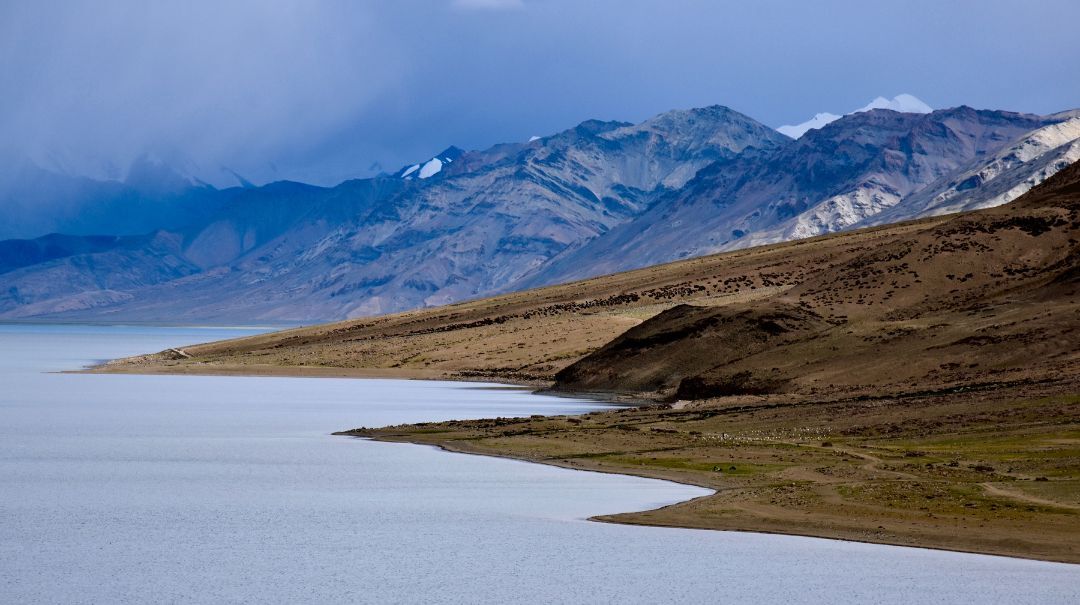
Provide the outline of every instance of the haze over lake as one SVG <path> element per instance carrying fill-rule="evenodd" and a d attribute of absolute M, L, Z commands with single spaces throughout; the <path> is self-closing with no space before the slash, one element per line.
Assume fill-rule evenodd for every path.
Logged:
<path fill-rule="evenodd" d="M 442 419 L 585 412 L 596 403 L 453 383 L 327 379 L 57 374 L 94 361 L 246 334 L 252 330 L 223 329 L 0 325 L 0 602 L 458 602 L 717 602 L 827 602 L 1074 603 L 1080 598 L 1080 568 L 1072 565 L 795 537 L 610 525 L 585 521 L 588 516 L 655 507 L 709 493 L 700 488 L 638 478 L 573 471 L 501 459 L 452 454 L 426 447 L 371 442 L 329 435 L 346 428 Z"/>

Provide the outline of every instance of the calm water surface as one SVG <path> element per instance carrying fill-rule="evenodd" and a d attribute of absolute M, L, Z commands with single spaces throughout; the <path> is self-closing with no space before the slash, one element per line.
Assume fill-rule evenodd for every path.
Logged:
<path fill-rule="evenodd" d="M 452 383 L 324 379 L 76 375 L 51 373 L 98 360 L 249 333 L 240 329 L 157 328 L 0 325 L 0 603 L 295 602 L 577 602 L 1080 603 L 1080 566 L 793 537 L 620 526 L 584 521 L 592 515 L 648 508 L 705 494 L 699 488 L 634 478 L 571 471 L 499 459 L 453 454 L 418 446 L 377 443 L 329 435 L 343 428 L 451 418 L 581 412 L 595 407 L 590 403 Z"/>

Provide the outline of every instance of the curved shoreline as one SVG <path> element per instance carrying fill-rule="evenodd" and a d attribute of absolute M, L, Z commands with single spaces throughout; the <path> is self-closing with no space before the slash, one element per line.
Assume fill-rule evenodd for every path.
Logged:
<path fill-rule="evenodd" d="M 1061 524 L 1034 533 L 1036 540 L 1010 527 L 993 529 L 943 525 L 911 528 L 899 522 L 877 521 L 872 510 L 858 524 L 838 522 L 825 511 L 795 514 L 778 507 L 750 503 L 725 509 L 723 502 L 747 489 L 746 484 L 723 485 L 721 477 L 647 465 L 609 464 L 605 457 L 574 456 L 562 457 L 541 450 L 574 433 L 573 427 L 552 433 L 547 441 L 536 430 L 530 450 L 513 443 L 499 443 L 498 431 L 485 433 L 479 426 L 487 420 L 429 423 L 337 432 L 333 434 L 363 437 L 381 441 L 433 445 L 449 452 L 497 457 L 570 469 L 665 480 L 715 491 L 711 494 L 651 510 L 594 516 L 593 521 L 646 526 L 778 534 L 1069 563 L 1080 563 L 1080 548 L 1061 543 Z M 578 393 L 541 390 L 548 384 L 500 377 L 450 376 L 444 372 L 403 369 L 262 366 L 257 364 L 208 366 L 190 364 L 139 366 L 127 363 L 122 366 L 99 365 L 81 372 L 171 375 L 395 379 L 451 381 L 505 385 L 509 388 L 530 388 L 537 395 L 585 398 L 619 405 L 619 410 L 594 412 L 578 417 L 611 416 L 636 404 L 635 413 L 657 417 L 674 414 L 668 406 L 657 406 L 644 399 L 620 398 L 599 393 Z M 516 430 L 532 431 L 531 425 L 562 421 L 570 417 L 515 418 Z M 1036 515 L 1080 523 L 1071 510 L 1039 507 Z M 802 450 L 826 451 L 815 444 L 801 444 Z M 848 448 L 852 460 L 867 453 Z M 804 477 L 790 483 L 801 488 L 808 483 Z M 654 437 L 651 432 L 640 438 L 646 442 Z M 842 450 L 832 448 L 829 455 L 835 455 Z M 694 414 L 694 408 L 679 411 Z M 785 448 L 794 444 L 778 443 Z M 763 402 L 769 408 L 776 404 Z M 810 482 L 810 488 L 821 487 Z M 985 523 L 985 516 L 976 520 Z"/>
<path fill-rule="evenodd" d="M 796 521 L 747 517 L 723 519 L 707 518 L 693 510 L 697 505 L 723 499 L 726 492 L 739 491 L 740 486 L 725 486 L 693 476 L 681 475 L 651 467 L 635 468 L 627 466 L 605 467 L 595 459 L 557 457 L 525 452 L 505 444 L 493 447 L 479 445 L 485 438 L 470 433 L 480 421 L 461 421 L 454 423 L 423 423 L 411 426 L 347 431 L 334 434 L 361 436 L 381 441 L 434 445 L 447 451 L 505 458 L 575 470 L 627 475 L 675 482 L 713 490 L 712 494 L 650 510 L 596 516 L 590 520 L 634 525 L 789 535 L 837 540 L 1069 563 L 1080 563 L 1080 555 L 1072 546 L 1055 552 L 1052 546 L 1040 551 L 1038 541 L 1025 544 L 1008 537 L 996 538 L 982 527 L 949 532 L 944 535 L 919 535 L 906 532 L 902 528 L 878 526 L 874 532 L 861 528 L 824 526 L 813 516 Z M 1074 520 L 1075 507 L 1062 503 L 1051 512 L 1064 514 Z M 520 419 L 518 426 L 560 419 L 555 417 Z M 866 459 L 859 457 L 860 465 L 876 469 L 881 461 L 862 463 Z M 1002 496 L 990 490 L 989 495 Z M 574 396 L 570 392 L 559 395 Z M 464 434 L 455 435 L 454 429 Z M 813 449 L 824 449 L 814 444 Z"/>
<path fill-rule="evenodd" d="M 389 443 L 404 443 L 414 445 L 426 445 L 452 453 L 490 457 L 544 465 L 575 471 L 628 476 L 675 483 L 706 489 L 712 492 L 683 501 L 676 502 L 652 509 L 591 516 L 587 520 L 596 522 L 651 527 L 766 534 L 831 540 L 907 548 L 914 548 L 990 556 L 1032 560 L 1075 565 L 1080 564 L 1080 559 L 1048 557 L 1014 552 L 1007 550 L 996 551 L 922 544 L 889 540 L 861 539 L 854 537 L 829 533 L 758 528 L 746 528 L 735 525 L 729 526 L 710 526 L 665 522 L 661 520 L 635 520 L 634 516 L 646 514 L 662 514 L 665 510 L 687 505 L 719 495 L 721 491 L 702 483 L 645 473 L 635 473 L 631 470 L 613 470 L 585 467 L 564 461 L 536 459 L 518 455 L 476 450 L 460 446 L 423 440 L 373 436 L 357 436 L 348 431 L 332 433 L 336 435 Z"/>

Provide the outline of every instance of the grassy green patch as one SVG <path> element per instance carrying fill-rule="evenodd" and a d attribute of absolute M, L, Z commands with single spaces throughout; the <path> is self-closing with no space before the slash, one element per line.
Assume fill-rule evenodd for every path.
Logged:
<path fill-rule="evenodd" d="M 744 476 L 759 475 L 784 469 L 790 465 L 778 464 L 749 463 L 735 460 L 698 460 L 686 458 L 609 455 L 603 457 L 604 460 L 627 466 L 643 466 L 679 470 L 685 470 L 703 472 L 712 472 L 729 476 Z"/>
<path fill-rule="evenodd" d="M 972 484 L 949 484 L 938 482 L 912 481 L 890 481 L 861 483 L 837 486 L 837 491 L 844 499 L 894 508 L 923 511 L 931 513 L 980 517 L 1023 517 L 1038 513 L 1061 512 L 1060 509 L 1022 502 L 1004 497 L 988 495 L 981 486 Z"/>

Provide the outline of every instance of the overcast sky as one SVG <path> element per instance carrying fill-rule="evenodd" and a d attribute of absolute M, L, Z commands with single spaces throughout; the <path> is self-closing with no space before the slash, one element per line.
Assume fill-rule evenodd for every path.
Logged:
<path fill-rule="evenodd" d="M 448 0 L 364 2 L 214 1 L 49 2 L 5 0 L 0 5 L 0 157 L 28 157 L 76 172 L 122 176 L 134 156 L 150 152 L 220 185 L 228 182 L 225 166 L 258 183 L 283 178 L 326 184 L 423 159 L 451 144 L 470 149 L 552 133 L 592 117 L 636 121 L 669 109 L 724 103 L 771 126 L 801 122 L 820 110 L 843 114 L 876 97 L 912 93 L 937 108 L 959 105 L 1047 113 L 1079 106 L 1080 2 L 1073 0 L 1024 1 L 828 2 L 820 1 Z"/>

